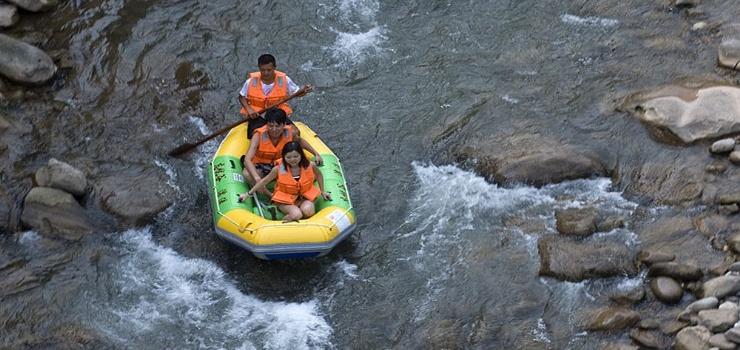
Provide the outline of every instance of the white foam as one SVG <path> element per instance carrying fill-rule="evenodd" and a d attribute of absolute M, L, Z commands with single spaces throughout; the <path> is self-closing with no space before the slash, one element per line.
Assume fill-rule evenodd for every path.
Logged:
<path fill-rule="evenodd" d="M 111 337 L 118 338 L 131 348 L 145 348 L 146 343 L 156 338 L 163 344 L 178 344 L 190 348 L 236 349 L 323 349 L 332 347 L 329 341 L 333 330 L 320 315 L 316 301 L 297 303 L 263 301 L 242 293 L 218 266 L 209 261 L 184 257 L 170 249 L 159 246 L 152 239 L 149 229 L 126 231 L 122 236 L 121 257 L 115 281 L 116 297 L 110 300 L 110 304 L 101 308 L 102 312 L 112 312 L 116 317 L 103 315 L 96 321 Z"/>
<path fill-rule="evenodd" d="M 220 145 L 218 136 L 202 144 L 194 150 L 194 165 L 193 169 L 194 173 L 199 179 L 203 180 L 204 178 L 206 166 L 210 161 L 212 156 Z M 207 126 L 202 118 L 195 116 L 190 116 L 189 121 L 198 128 L 201 133 L 205 136 L 211 134 L 210 130 Z"/>
<path fill-rule="evenodd" d="M 381 44 L 388 39 L 384 29 L 380 27 L 374 27 L 367 31 L 359 33 L 337 32 L 337 37 L 334 43 L 330 49 L 334 58 L 342 62 L 347 63 L 355 64 L 363 62 L 367 57 L 384 52 L 383 51 Z"/>
<path fill-rule="evenodd" d="M 620 22 L 617 20 L 604 18 L 594 17 L 580 17 L 573 15 L 569 14 L 565 14 L 561 16 L 561 20 L 566 23 L 570 24 L 587 25 L 594 25 L 607 27 L 616 25 Z"/>

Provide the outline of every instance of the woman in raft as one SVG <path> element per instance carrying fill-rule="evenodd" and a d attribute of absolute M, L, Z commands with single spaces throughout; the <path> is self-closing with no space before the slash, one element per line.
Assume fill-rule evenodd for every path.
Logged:
<path fill-rule="evenodd" d="M 314 200 L 320 195 L 326 200 L 331 200 L 330 193 L 325 191 L 322 173 L 315 163 L 309 161 L 306 157 L 303 149 L 299 143 L 294 140 L 285 144 L 282 150 L 282 157 L 268 174 L 259 181 L 245 194 L 240 195 L 240 201 L 244 200 L 266 185 L 271 181 L 277 179 L 272 198 L 273 203 L 277 204 L 279 210 L 285 214 L 283 222 L 297 221 L 303 218 L 309 218 L 315 214 Z M 319 189 L 314 184 L 315 179 L 318 183 Z"/>

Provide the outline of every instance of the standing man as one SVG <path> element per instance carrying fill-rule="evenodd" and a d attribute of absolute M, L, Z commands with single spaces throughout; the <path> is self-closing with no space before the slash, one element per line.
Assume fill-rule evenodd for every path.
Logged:
<path fill-rule="evenodd" d="M 263 54 L 258 59 L 258 65 L 259 71 L 251 73 L 239 92 L 239 101 L 242 107 L 240 112 L 249 116 L 248 129 L 248 134 L 250 138 L 254 130 L 265 125 L 264 112 L 260 116 L 257 112 L 299 91 L 299 87 L 283 72 L 276 70 L 276 61 L 273 55 L 267 54 Z M 277 107 L 281 109 L 289 116 L 293 113 L 291 109 L 285 102 Z M 300 96 L 313 90 L 312 85 L 307 85 L 303 87 L 304 92 Z M 287 124 L 292 126 L 295 133 L 299 132 L 289 118 Z"/>

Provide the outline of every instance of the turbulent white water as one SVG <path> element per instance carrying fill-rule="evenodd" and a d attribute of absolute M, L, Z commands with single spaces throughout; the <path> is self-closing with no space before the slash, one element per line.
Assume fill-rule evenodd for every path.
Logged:
<path fill-rule="evenodd" d="M 316 300 L 301 303 L 263 301 L 242 292 L 223 270 L 210 261 L 183 257 L 171 249 L 160 246 L 153 241 L 149 229 L 127 231 L 121 234 L 121 245 L 117 248 L 120 258 L 113 270 L 109 271 L 114 280 L 114 286 L 109 286 L 112 298 L 108 300 L 90 300 L 98 306 L 96 315 L 90 315 L 91 327 L 99 329 L 122 346 L 140 349 L 187 348 L 238 349 L 331 349 L 330 339 L 333 330 L 322 317 Z"/>

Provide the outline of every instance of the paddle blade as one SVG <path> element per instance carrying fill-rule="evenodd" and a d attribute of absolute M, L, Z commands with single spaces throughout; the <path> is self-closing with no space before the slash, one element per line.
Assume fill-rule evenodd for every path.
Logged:
<path fill-rule="evenodd" d="M 184 144 L 172 150 L 168 153 L 169 156 L 176 157 L 188 152 L 192 150 L 196 147 L 197 147 L 197 144 L 187 143 L 189 144 Z"/>

